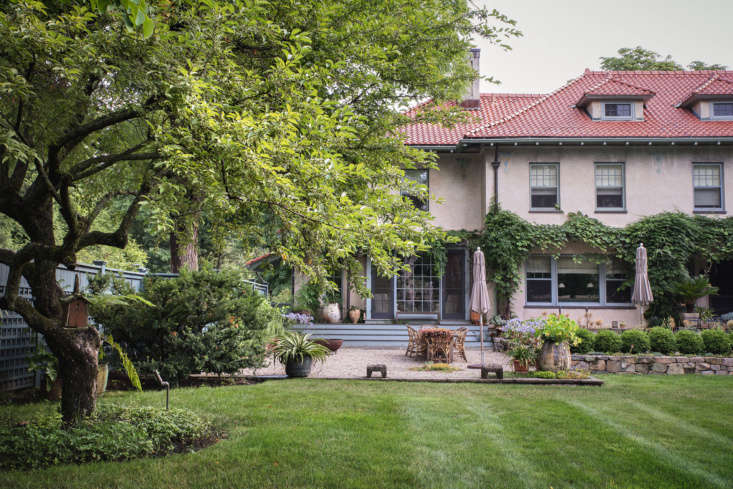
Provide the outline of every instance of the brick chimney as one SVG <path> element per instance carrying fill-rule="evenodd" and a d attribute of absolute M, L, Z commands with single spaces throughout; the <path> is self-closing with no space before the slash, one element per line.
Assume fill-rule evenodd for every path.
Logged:
<path fill-rule="evenodd" d="M 476 73 L 476 76 L 471 84 L 467 93 L 461 103 L 462 107 L 470 109 L 478 109 L 480 102 L 480 90 L 479 86 L 480 78 L 479 80 L 480 70 L 480 48 L 471 48 L 469 55 L 469 59 L 471 66 Z"/>

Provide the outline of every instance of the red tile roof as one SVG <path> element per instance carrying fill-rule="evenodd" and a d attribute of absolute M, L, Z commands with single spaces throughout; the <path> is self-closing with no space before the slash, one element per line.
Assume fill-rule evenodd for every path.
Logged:
<path fill-rule="evenodd" d="M 480 104 L 478 110 L 474 109 L 467 112 L 475 119 L 469 122 L 458 124 L 451 128 L 447 128 L 433 124 L 415 124 L 407 126 L 405 130 L 408 145 L 456 145 L 467 133 L 484 125 L 488 122 L 503 119 L 544 96 L 540 94 L 513 94 L 495 93 L 493 94 L 481 94 Z M 411 115 L 423 108 L 427 104 L 422 104 L 407 113 Z M 457 104 L 448 102 L 445 107 L 451 107 Z"/>
<path fill-rule="evenodd" d="M 587 71 L 551 94 L 541 95 L 482 94 L 480 108 L 473 111 L 480 120 L 469 124 L 462 124 L 450 129 L 428 124 L 414 124 L 406 128 L 407 145 L 453 145 L 463 139 L 482 138 L 660 138 L 733 137 L 733 121 L 704 121 L 679 105 L 695 94 L 718 95 L 733 95 L 733 71 Z M 593 121 L 583 109 L 574 106 L 585 94 L 643 96 L 646 100 L 643 121 Z"/>

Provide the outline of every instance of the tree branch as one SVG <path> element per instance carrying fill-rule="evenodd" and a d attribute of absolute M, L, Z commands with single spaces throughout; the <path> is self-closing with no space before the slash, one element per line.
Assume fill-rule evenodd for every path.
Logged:
<path fill-rule="evenodd" d="M 121 161 L 136 161 L 162 158 L 161 154 L 156 152 L 138 153 L 133 153 L 149 142 L 148 140 L 121 153 L 117 154 L 106 155 L 90 158 L 74 166 L 69 172 L 73 181 L 78 181 L 87 178 L 108 168 Z"/>

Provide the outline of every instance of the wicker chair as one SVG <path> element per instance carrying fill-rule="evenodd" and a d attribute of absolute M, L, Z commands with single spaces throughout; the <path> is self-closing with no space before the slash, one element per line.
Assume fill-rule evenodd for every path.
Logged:
<path fill-rule="evenodd" d="M 412 327 L 407 324 L 408 336 L 408 345 L 405 354 L 406 356 L 411 357 L 424 356 L 426 349 L 426 345 L 421 339 L 419 332 Z"/>
<path fill-rule="evenodd" d="M 468 331 L 468 327 L 461 327 L 456 330 L 454 334 L 455 346 L 456 351 L 458 356 L 462 357 L 464 361 L 468 362 L 465 351 L 465 341 Z"/>

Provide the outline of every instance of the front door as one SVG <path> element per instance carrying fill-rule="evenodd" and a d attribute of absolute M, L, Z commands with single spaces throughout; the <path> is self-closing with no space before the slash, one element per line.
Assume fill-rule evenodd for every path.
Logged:
<path fill-rule="evenodd" d="M 465 250 L 447 250 L 447 258 L 443 280 L 443 318 L 448 319 L 465 319 L 466 303 L 466 257 Z"/>
<path fill-rule="evenodd" d="M 372 294 L 371 305 L 371 318 L 376 319 L 390 319 L 394 318 L 394 278 L 384 278 L 378 275 L 376 267 L 372 266 L 371 273 Z"/>

